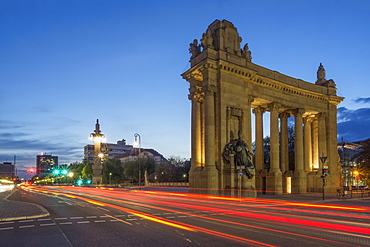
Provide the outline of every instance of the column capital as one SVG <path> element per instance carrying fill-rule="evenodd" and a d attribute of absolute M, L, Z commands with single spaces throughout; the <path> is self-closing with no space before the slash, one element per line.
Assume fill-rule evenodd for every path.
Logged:
<path fill-rule="evenodd" d="M 274 110 L 278 111 L 278 109 L 281 105 L 282 104 L 275 102 L 271 102 L 273 103 L 268 104 L 269 110 L 270 112 Z"/>
<path fill-rule="evenodd" d="M 260 106 L 259 106 L 255 108 L 251 111 L 255 114 L 263 114 L 266 110 L 267 109 Z"/>
<path fill-rule="evenodd" d="M 281 113 L 279 113 L 279 118 L 289 118 L 291 116 L 290 112 L 286 111 L 285 111 Z"/>
<path fill-rule="evenodd" d="M 300 115 L 301 116 L 305 113 L 305 109 L 301 108 L 296 108 L 298 109 L 293 110 L 293 114 L 296 116 Z"/>
<path fill-rule="evenodd" d="M 321 112 L 317 114 L 318 118 L 325 118 L 329 115 L 325 112 Z"/>
<path fill-rule="evenodd" d="M 189 92 L 188 99 L 194 101 L 192 102 L 202 103 L 204 100 L 204 92 L 202 92 L 202 87 L 196 86 L 189 88 Z"/>
<path fill-rule="evenodd" d="M 312 115 L 304 117 L 305 124 L 306 123 L 312 123 L 314 120 L 314 116 L 310 116 Z"/>

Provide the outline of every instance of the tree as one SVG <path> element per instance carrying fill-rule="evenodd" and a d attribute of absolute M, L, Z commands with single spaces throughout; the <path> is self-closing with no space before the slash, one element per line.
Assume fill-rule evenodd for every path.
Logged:
<path fill-rule="evenodd" d="M 123 168 L 120 160 L 115 158 L 113 159 L 107 159 L 103 164 L 103 183 L 107 184 L 110 183 L 116 184 L 122 182 L 123 182 Z"/>
<path fill-rule="evenodd" d="M 137 159 L 138 160 L 122 163 L 123 173 L 125 178 L 130 180 L 134 182 L 138 182 L 139 180 L 139 167 L 141 176 L 140 180 L 141 182 L 144 178 L 145 171 L 146 171 L 148 176 L 154 172 L 157 163 L 156 162 L 153 158 L 147 157 L 149 158 L 141 158 L 141 157 Z"/>
<path fill-rule="evenodd" d="M 156 182 L 173 182 L 177 181 L 176 174 L 176 169 L 175 165 L 167 161 L 166 161 L 157 165 L 156 169 L 155 170 L 156 178 Z"/>

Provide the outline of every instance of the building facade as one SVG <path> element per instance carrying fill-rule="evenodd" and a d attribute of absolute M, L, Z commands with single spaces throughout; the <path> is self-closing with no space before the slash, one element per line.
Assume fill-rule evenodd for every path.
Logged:
<path fill-rule="evenodd" d="M 320 64 L 317 74 L 317 81 L 312 83 L 297 79 L 252 63 L 251 51 L 246 43 L 241 49 L 240 44 L 242 40 L 233 24 L 226 20 L 216 20 L 208 27 L 199 44 L 197 40 L 190 44 L 190 69 L 183 73 L 182 77 L 189 82 L 189 98 L 192 104 L 191 127 L 191 154 L 190 187 L 194 190 L 200 189 L 209 193 L 227 193 L 234 196 L 241 187 L 245 196 L 255 197 L 257 191 L 272 194 L 318 192 L 322 191 L 321 171 L 325 166 L 331 170 L 330 175 L 326 179 L 326 191 L 334 193 L 340 186 L 340 175 L 338 167 L 337 138 L 337 105 L 344 99 L 336 95 L 336 86 L 333 80 L 327 80 L 324 67 Z M 270 168 L 265 170 L 263 150 L 263 115 L 269 111 L 270 141 Z M 290 117 L 294 117 L 295 141 L 295 165 L 292 171 L 288 164 L 288 121 Z M 254 156 L 255 164 L 250 166 L 252 141 L 252 131 L 255 133 L 256 150 Z M 243 152 L 249 159 L 245 166 L 240 165 L 239 152 Z M 254 114 L 255 127 L 252 129 L 252 114 Z"/>
<path fill-rule="evenodd" d="M 36 156 L 36 176 L 40 178 L 43 178 L 52 173 L 54 169 L 58 168 L 58 156 L 49 155 L 42 153 L 40 153 L 40 154 Z"/>
<path fill-rule="evenodd" d="M 159 163 L 166 159 L 159 153 L 156 150 L 152 149 L 136 148 L 131 145 L 127 145 L 125 138 L 115 143 L 101 143 L 101 153 L 104 154 L 104 159 L 110 159 L 115 158 L 119 159 L 123 162 L 135 161 L 139 157 L 143 157 L 141 158 L 148 157 L 152 158 Z M 84 158 L 92 163 L 94 162 L 94 145 L 86 145 L 84 148 Z"/>
<path fill-rule="evenodd" d="M 359 167 L 358 165 L 354 159 L 355 155 L 359 152 L 362 147 L 362 145 L 356 142 L 352 143 L 353 142 L 343 141 L 337 144 L 338 151 L 341 167 L 342 181 L 342 185 L 347 187 L 348 186 L 359 186 L 363 183 L 359 183 L 359 179 L 357 179 L 355 174 Z"/>
<path fill-rule="evenodd" d="M 133 145 L 127 145 L 125 139 L 122 139 L 115 144 L 115 143 L 101 143 L 101 151 L 104 155 L 104 157 L 109 159 L 114 158 L 117 156 L 123 155 L 124 153 L 133 149 Z M 94 162 L 94 145 L 86 145 L 84 148 L 84 159 L 85 159 L 92 163 Z"/>
<path fill-rule="evenodd" d="M 133 148 L 131 150 L 124 153 L 124 154 L 116 156 L 116 158 L 120 159 L 122 163 L 133 161 L 134 161 L 140 158 L 150 158 L 159 163 L 166 161 L 166 159 L 159 153 L 153 149 Z"/>
<path fill-rule="evenodd" d="M 14 165 L 10 162 L 2 162 L 4 163 L 0 163 L 0 178 L 2 178 L 11 179 L 15 177 L 15 165 Z"/>

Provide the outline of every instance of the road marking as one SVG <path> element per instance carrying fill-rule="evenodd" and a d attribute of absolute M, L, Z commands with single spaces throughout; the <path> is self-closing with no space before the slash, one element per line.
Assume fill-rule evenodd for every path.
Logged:
<path fill-rule="evenodd" d="M 10 224 L 15 222 L 13 221 L 10 221 L 6 222 L 0 222 L 0 224 Z"/>
<path fill-rule="evenodd" d="M 73 222 L 62 222 L 58 224 L 62 225 L 73 224 L 71 223 Z"/>
<path fill-rule="evenodd" d="M 99 207 L 96 208 L 109 212 L 110 210 L 105 208 Z"/>
<path fill-rule="evenodd" d="M 119 221 L 127 224 L 132 225 L 131 223 L 125 221 L 114 217 L 115 216 L 107 215 L 106 213 L 106 216 L 110 217 L 116 220 L 117 221 Z"/>
<path fill-rule="evenodd" d="M 21 220 L 23 221 L 19 221 L 19 223 L 32 222 L 35 220 Z"/>
<path fill-rule="evenodd" d="M 164 217 L 167 218 L 175 218 L 175 216 L 167 216 L 169 217 Z"/>
<path fill-rule="evenodd" d="M 97 216 L 88 216 L 85 218 L 97 218 Z"/>
<path fill-rule="evenodd" d="M 40 224 L 40 226 L 49 226 L 56 225 L 56 223 L 50 223 L 46 224 Z"/>
<path fill-rule="evenodd" d="M 93 221 L 97 223 L 106 222 L 106 220 L 95 220 L 97 221 Z"/>
<path fill-rule="evenodd" d="M 126 215 L 115 215 L 115 217 L 124 217 Z"/>
<path fill-rule="evenodd" d="M 23 226 L 19 226 L 19 228 L 28 228 L 36 226 L 34 225 L 27 225 Z"/>
<path fill-rule="evenodd" d="M 0 228 L 0 230 L 11 230 L 15 228 L 13 227 L 8 227 L 4 228 Z"/>
<path fill-rule="evenodd" d="M 90 223 L 90 221 L 81 221 L 76 223 L 80 224 L 83 224 Z"/>
<path fill-rule="evenodd" d="M 131 219 L 127 219 L 127 221 L 133 221 L 138 219 L 134 219 L 130 218 Z"/>
<path fill-rule="evenodd" d="M 38 221 L 50 221 L 52 219 L 48 218 L 46 219 L 38 219 Z"/>
<path fill-rule="evenodd" d="M 55 218 L 55 220 L 66 220 L 67 218 L 68 217 L 65 217 L 61 218 Z"/>
<path fill-rule="evenodd" d="M 84 217 L 70 217 L 70 219 L 82 219 Z"/>

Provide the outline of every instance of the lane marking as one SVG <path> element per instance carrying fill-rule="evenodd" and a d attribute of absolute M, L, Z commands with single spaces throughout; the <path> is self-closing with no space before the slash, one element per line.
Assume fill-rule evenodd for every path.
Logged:
<path fill-rule="evenodd" d="M 0 222 L 0 224 L 10 224 L 15 222 L 13 221 L 10 221 L 6 222 Z"/>
<path fill-rule="evenodd" d="M 0 230 L 11 230 L 15 228 L 13 227 L 8 227 L 4 228 L 0 228 Z"/>
<path fill-rule="evenodd" d="M 19 223 L 32 222 L 35 220 L 21 220 L 23 221 L 19 221 Z"/>
<path fill-rule="evenodd" d="M 52 226 L 57 224 L 55 223 L 50 223 L 46 224 L 40 224 L 40 226 Z"/>
<path fill-rule="evenodd" d="M 63 222 L 59 223 L 59 225 L 63 225 L 72 224 L 72 222 Z"/>
<path fill-rule="evenodd" d="M 19 228 L 28 228 L 36 226 L 34 225 L 27 225 L 23 226 L 19 226 Z"/>
<path fill-rule="evenodd" d="M 109 215 L 106 214 L 106 216 L 110 217 L 116 220 L 117 221 L 119 221 L 129 225 L 133 225 L 132 224 L 123 220 L 117 218 L 113 216 Z"/>
<path fill-rule="evenodd" d="M 84 217 L 70 217 L 70 219 L 82 219 Z"/>
<path fill-rule="evenodd" d="M 97 223 L 106 222 L 106 220 L 95 220 L 97 221 L 93 221 Z"/>
<path fill-rule="evenodd" d="M 90 218 L 97 218 L 97 216 L 89 216 L 85 217 L 89 219 Z"/>
<path fill-rule="evenodd" d="M 83 224 L 90 223 L 90 221 L 81 221 L 76 223 L 80 224 Z"/>
<path fill-rule="evenodd" d="M 38 221 L 50 221 L 51 219 L 52 218 L 49 218 L 45 219 L 38 219 Z"/>
<path fill-rule="evenodd" d="M 56 218 L 53 220 L 66 220 L 67 218 L 68 217 L 65 217 L 61 218 Z"/>

